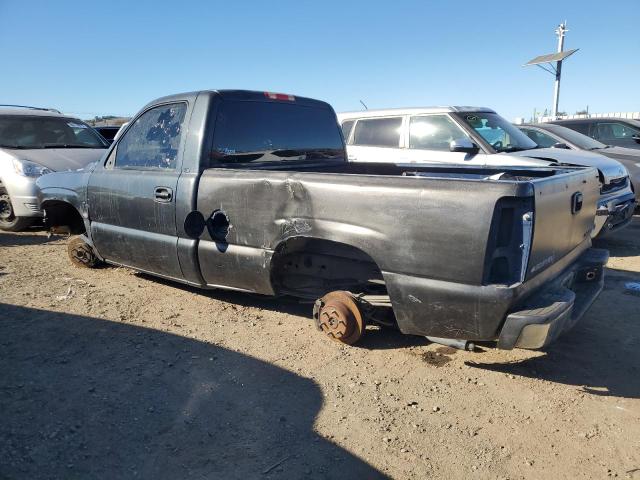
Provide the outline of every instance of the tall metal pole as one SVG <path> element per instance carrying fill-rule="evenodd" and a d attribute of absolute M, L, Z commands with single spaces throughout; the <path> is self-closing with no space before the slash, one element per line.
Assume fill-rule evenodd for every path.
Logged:
<path fill-rule="evenodd" d="M 562 60 L 556 62 L 556 70 L 554 90 L 554 95 L 552 113 L 552 117 L 556 119 L 558 112 L 561 74 Z M 566 27 L 566 21 L 560 24 L 556 30 L 556 34 L 558 35 L 558 53 L 561 53 L 563 51 L 564 41 L 565 34 L 567 30 Z"/>

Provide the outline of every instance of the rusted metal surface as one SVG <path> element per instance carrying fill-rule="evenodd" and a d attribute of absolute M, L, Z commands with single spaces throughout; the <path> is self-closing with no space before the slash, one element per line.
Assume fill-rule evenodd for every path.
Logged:
<path fill-rule="evenodd" d="M 350 345 L 356 343 L 361 337 L 364 332 L 365 324 L 361 313 L 353 295 L 345 291 L 334 291 L 324 296 L 317 302 L 314 310 L 314 314 L 318 327 L 328 336 L 334 340 Z"/>
<path fill-rule="evenodd" d="M 82 236 L 75 236 L 70 239 L 67 246 L 68 255 L 72 263 L 77 267 L 90 268 L 96 267 L 100 262 L 93 250 L 85 241 Z"/>

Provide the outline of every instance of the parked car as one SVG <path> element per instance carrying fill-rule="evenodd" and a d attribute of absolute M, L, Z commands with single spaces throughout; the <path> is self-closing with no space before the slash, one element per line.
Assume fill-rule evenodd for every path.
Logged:
<path fill-rule="evenodd" d="M 403 333 L 450 339 L 497 341 L 499 348 L 539 348 L 576 323 L 601 290 L 607 252 L 589 247 L 599 189 L 597 170 L 583 167 L 495 168 L 349 163 L 334 111 L 324 102 L 290 95 L 242 91 L 203 91 L 160 98 L 144 107 L 116 140 L 103 160 L 83 171 L 46 174 L 37 181 L 48 226 L 65 227 L 79 236 L 68 242 L 69 256 L 76 265 L 92 267 L 102 260 L 202 288 L 222 288 L 268 295 L 288 295 L 314 301 L 314 317 L 319 329 L 336 340 L 351 344 L 361 338 L 366 323 L 396 324 Z"/>
<path fill-rule="evenodd" d="M 94 126 L 95 129 L 109 144 L 112 143 L 117 133 L 120 129 L 120 126 Z"/>
<path fill-rule="evenodd" d="M 533 140 L 539 147 L 548 148 L 561 148 L 594 152 L 609 157 L 623 164 L 630 176 L 633 188 L 638 197 L 640 190 L 640 150 L 606 145 L 594 139 L 561 125 L 546 123 L 526 124 L 521 125 L 517 127 Z"/>
<path fill-rule="evenodd" d="M 36 178 L 50 172 L 82 168 L 91 162 L 97 161 L 103 154 L 108 144 L 97 132 L 79 119 L 67 116 L 53 110 L 30 107 L 0 107 L 0 230 L 11 231 L 18 231 L 28 227 L 44 215 L 38 205 L 36 190 Z"/>
<path fill-rule="evenodd" d="M 564 126 L 595 139 L 607 145 L 610 145 L 635 149 L 640 149 L 640 120 L 613 118 L 583 118 L 577 119 L 555 120 L 550 123 Z"/>
<path fill-rule="evenodd" d="M 631 221 L 635 206 L 635 198 L 625 169 L 619 162 L 591 152 L 579 152 L 550 148 L 541 149 L 529 138 L 509 122 L 490 109 L 479 107 L 435 107 L 421 108 L 375 110 L 341 113 L 338 117 L 347 145 L 349 161 L 409 163 L 449 163 L 482 167 L 491 166 L 542 166 L 557 163 L 564 164 L 594 166 L 599 170 L 602 186 L 593 236 L 603 235 L 628 225 Z"/>

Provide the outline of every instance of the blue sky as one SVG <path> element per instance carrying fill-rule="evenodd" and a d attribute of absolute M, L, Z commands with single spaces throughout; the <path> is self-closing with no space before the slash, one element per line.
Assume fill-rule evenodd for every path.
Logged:
<path fill-rule="evenodd" d="M 555 26 L 566 18 L 569 30 L 564 47 L 582 49 L 564 64 L 560 109 L 572 113 L 589 105 L 590 112 L 640 111 L 640 0 L 596 1 L 426 1 L 240 1 L 56 1 L 0 0 L 0 102 L 50 106 L 88 118 L 98 115 L 131 115 L 148 101 L 167 94 L 207 88 L 243 88 L 291 93 L 327 100 L 339 111 L 360 109 L 360 98 L 371 108 L 457 104 L 490 106 L 510 119 L 552 106 L 553 76 L 535 67 L 521 67 L 531 57 L 556 50 Z"/>

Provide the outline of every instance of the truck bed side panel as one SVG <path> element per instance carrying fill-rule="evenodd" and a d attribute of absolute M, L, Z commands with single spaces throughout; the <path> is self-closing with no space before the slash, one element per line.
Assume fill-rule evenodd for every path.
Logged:
<path fill-rule="evenodd" d="M 494 337 L 509 308 L 513 306 L 516 291 L 508 286 L 483 285 L 484 264 L 491 221 L 496 203 L 502 197 L 527 197 L 533 195 L 532 183 L 495 182 L 454 179 L 362 175 L 219 169 L 205 170 L 200 180 L 197 207 L 207 219 L 216 211 L 224 212 L 231 225 L 226 241 L 221 243 L 205 232 L 201 238 L 198 253 L 201 271 L 206 283 L 268 294 L 274 293 L 270 281 L 270 258 L 282 242 L 293 237 L 327 239 L 356 247 L 370 256 L 382 271 L 401 330 L 405 332 L 464 338 L 487 339 Z M 595 201 L 590 192 L 585 201 L 585 216 L 576 228 L 581 238 L 563 239 L 557 249 L 558 255 L 567 254 L 571 247 L 587 248 L 589 241 L 581 241 L 588 229 L 584 224 L 588 210 L 593 212 Z M 568 221 L 571 214 L 569 210 L 557 216 L 557 222 Z M 574 174 L 580 183 L 594 172 Z M 546 220 L 540 217 L 535 225 L 546 229 Z M 541 187 L 538 199 L 548 194 Z M 574 235 L 574 230 L 570 227 L 562 232 Z M 585 189 L 598 190 L 592 185 L 586 185 Z M 555 186 L 549 190 L 553 193 L 561 187 Z M 550 179 L 541 179 L 541 185 Z"/>
<path fill-rule="evenodd" d="M 428 274 L 436 279 L 480 284 L 482 277 L 484 256 L 493 208 L 498 197 L 516 195 L 514 184 L 438 180 L 406 177 L 387 177 L 265 171 L 210 169 L 201 176 L 198 197 L 198 209 L 207 219 L 216 210 L 224 211 L 231 225 L 227 241 L 230 245 L 272 251 L 285 239 L 298 236 L 328 239 L 357 247 L 373 258 L 381 270 L 418 275 Z M 210 248 L 201 246 L 201 267 L 208 282 L 216 273 Z M 236 287 L 248 287 L 254 280 L 235 278 Z M 257 266 L 267 269 L 269 264 L 256 257 Z M 214 241 L 205 231 L 204 241 Z"/>

